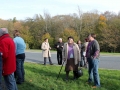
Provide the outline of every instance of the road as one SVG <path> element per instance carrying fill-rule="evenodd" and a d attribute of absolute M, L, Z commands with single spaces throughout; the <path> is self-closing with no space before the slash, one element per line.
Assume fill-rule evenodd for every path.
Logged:
<path fill-rule="evenodd" d="M 109 69 L 113 69 L 120 70 L 120 56 L 100 56 L 100 59 L 99 68 Z M 42 54 L 41 52 L 26 52 L 26 60 L 24 61 L 29 62 L 42 63 L 43 63 L 43 59 Z M 57 64 L 57 59 L 56 55 L 57 57 L 56 52 L 52 52 L 51 55 L 52 53 L 52 57 L 51 58 L 53 63 L 56 64 Z M 48 59 L 47 62 L 49 65 Z"/>

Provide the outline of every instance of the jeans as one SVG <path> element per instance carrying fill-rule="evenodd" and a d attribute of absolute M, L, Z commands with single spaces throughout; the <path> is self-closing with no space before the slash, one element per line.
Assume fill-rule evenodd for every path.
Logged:
<path fill-rule="evenodd" d="M 11 73 L 13 74 L 3 76 L 5 81 L 6 87 L 7 85 L 7 90 L 18 90 L 17 87 L 16 82 L 14 77 L 14 73 Z"/>
<path fill-rule="evenodd" d="M 88 71 L 89 75 L 88 82 L 92 82 L 93 78 L 94 80 L 94 85 L 99 87 L 100 85 L 100 80 L 98 70 L 99 59 L 87 58 L 89 66 Z"/>
<path fill-rule="evenodd" d="M 17 83 L 21 83 L 24 82 L 24 77 L 25 73 L 24 68 L 24 64 L 25 56 L 23 59 L 17 58 L 16 61 L 16 73 Z"/>

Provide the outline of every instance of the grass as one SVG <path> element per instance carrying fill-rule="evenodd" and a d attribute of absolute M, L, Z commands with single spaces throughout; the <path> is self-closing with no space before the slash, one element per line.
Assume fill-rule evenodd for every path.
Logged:
<path fill-rule="evenodd" d="M 26 62 L 25 65 L 25 73 L 26 71 L 25 77 L 25 81 L 22 85 L 18 85 L 18 89 L 21 90 L 94 90 L 90 87 L 93 85 L 89 85 L 85 83 L 87 80 L 88 76 L 87 69 L 83 69 L 84 73 L 84 75 L 77 80 L 75 81 L 72 80 L 73 76 L 72 71 L 70 74 L 70 78 L 71 80 L 67 81 L 69 82 L 66 82 L 63 80 L 65 77 L 64 67 L 63 67 L 59 78 L 58 79 L 57 81 L 56 79 L 58 74 L 61 67 L 62 66 L 51 65 L 53 66 L 47 65 L 45 66 L 40 64 L 34 63 L 30 63 Z M 101 69 L 99 70 L 101 82 L 101 88 L 97 88 L 96 90 L 120 90 L 120 70 L 107 70 Z"/>
<path fill-rule="evenodd" d="M 120 53 L 114 53 L 104 52 L 100 52 L 100 55 L 104 55 L 113 56 L 120 56 Z M 42 52 L 41 48 L 40 50 L 38 49 L 29 49 L 25 51 L 36 52 Z M 54 53 L 55 52 L 57 51 L 55 50 L 49 50 Z"/>
<path fill-rule="evenodd" d="M 104 55 L 115 56 L 120 56 L 120 53 L 110 53 L 106 52 L 102 52 L 99 54 Z"/>

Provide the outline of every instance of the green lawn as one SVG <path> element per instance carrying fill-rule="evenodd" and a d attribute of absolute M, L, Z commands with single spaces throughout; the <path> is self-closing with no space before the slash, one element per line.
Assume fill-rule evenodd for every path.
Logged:
<path fill-rule="evenodd" d="M 114 53 L 104 52 L 100 52 L 100 55 L 104 55 L 113 56 L 120 56 L 120 53 Z M 25 51 L 34 52 L 42 52 L 42 50 L 40 49 L 29 49 Z M 56 50 L 51 50 L 51 52 L 56 52 Z"/>
<path fill-rule="evenodd" d="M 18 89 L 21 90 L 94 90 L 90 87 L 93 85 L 89 85 L 85 83 L 88 77 L 87 69 L 83 69 L 84 73 L 84 75 L 82 77 L 75 81 L 72 80 L 73 76 L 71 71 L 70 75 L 70 80 L 67 82 L 66 83 L 63 79 L 65 78 L 64 66 L 63 68 L 60 75 L 59 79 L 56 81 L 57 76 L 61 67 L 62 66 L 58 66 L 52 65 L 53 66 L 47 65 L 45 66 L 40 64 L 32 63 L 27 63 L 26 61 L 25 66 L 25 73 L 26 71 L 25 77 L 25 81 L 22 85 L 18 85 Z M 107 70 L 101 69 L 99 70 L 101 81 L 101 88 L 95 89 L 98 90 L 120 90 L 120 70 Z"/>

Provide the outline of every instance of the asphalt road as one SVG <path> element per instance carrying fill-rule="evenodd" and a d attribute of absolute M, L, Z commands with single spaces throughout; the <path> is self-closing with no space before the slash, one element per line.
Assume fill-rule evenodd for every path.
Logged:
<path fill-rule="evenodd" d="M 100 59 L 99 68 L 110 69 L 115 69 L 120 70 L 120 56 L 100 56 Z M 25 61 L 28 62 L 41 63 L 42 64 L 43 63 L 43 59 L 42 54 L 41 52 L 26 52 L 26 57 Z M 57 57 L 56 52 L 51 53 L 52 55 L 52 57 L 51 58 L 53 63 L 57 65 L 57 59 L 56 55 Z M 47 60 L 48 65 L 49 63 L 49 61 Z"/>

